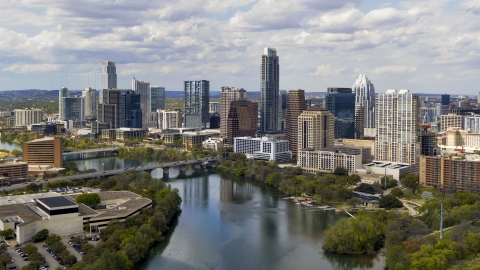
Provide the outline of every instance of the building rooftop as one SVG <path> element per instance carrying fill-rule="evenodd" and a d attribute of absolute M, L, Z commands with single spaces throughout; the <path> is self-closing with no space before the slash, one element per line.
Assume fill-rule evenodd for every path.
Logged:
<path fill-rule="evenodd" d="M 51 208 L 56 207 L 64 207 L 77 205 L 76 203 L 62 196 L 56 196 L 58 197 L 40 198 L 36 199 L 41 202 L 47 206 Z"/>
<path fill-rule="evenodd" d="M 91 218 L 90 221 L 93 222 L 99 220 L 117 218 L 126 218 L 130 214 L 139 210 L 140 209 L 145 207 L 151 204 L 153 202 L 149 199 L 143 198 L 132 198 L 111 208 L 107 208 L 105 211 L 97 210 L 100 214 L 96 216 Z"/>
<path fill-rule="evenodd" d="M 42 220 L 42 218 L 24 204 L 19 203 L 21 204 L 0 205 L 0 219 L 5 222 L 8 218 L 10 222 L 19 222 L 18 226 L 23 226 L 32 223 L 32 222 Z M 16 219 L 18 216 L 21 220 Z"/>
<path fill-rule="evenodd" d="M 34 202 L 39 198 L 57 197 L 59 195 L 56 193 L 52 192 L 48 192 L 46 193 L 41 193 L 29 194 L 10 196 L 4 196 L 0 197 L 0 206 L 4 205 L 21 204 L 27 203 L 30 202 Z"/>
<path fill-rule="evenodd" d="M 411 165 L 410 164 L 402 163 L 388 162 L 374 161 L 372 162 L 364 165 L 367 167 L 376 167 L 394 169 L 398 169 L 402 168 L 411 167 Z"/>
<path fill-rule="evenodd" d="M 43 137 L 45 138 L 41 138 L 33 140 L 27 143 L 38 142 L 49 141 L 54 140 L 54 137 Z"/>

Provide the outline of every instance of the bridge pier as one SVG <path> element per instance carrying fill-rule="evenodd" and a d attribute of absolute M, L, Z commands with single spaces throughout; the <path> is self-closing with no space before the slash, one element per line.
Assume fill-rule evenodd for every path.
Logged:
<path fill-rule="evenodd" d="M 179 174 L 178 178 L 182 178 L 186 177 L 186 173 L 188 166 L 179 166 Z"/>
<path fill-rule="evenodd" d="M 169 172 L 170 168 L 168 167 L 164 167 L 163 170 L 163 178 L 161 179 L 166 180 L 170 179 L 169 178 Z"/>

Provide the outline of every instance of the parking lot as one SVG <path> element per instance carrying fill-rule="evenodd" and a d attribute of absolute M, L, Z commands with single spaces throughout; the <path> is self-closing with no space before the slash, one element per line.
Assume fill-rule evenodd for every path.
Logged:
<path fill-rule="evenodd" d="M 16 248 L 12 247 L 9 247 L 8 250 L 9 255 L 11 256 L 14 263 L 8 266 L 10 266 L 14 265 L 18 268 L 16 269 L 20 269 L 24 266 L 28 264 L 28 261 L 23 261 L 23 260 L 19 254 L 14 250 Z"/>
<path fill-rule="evenodd" d="M 49 265 L 49 269 L 54 269 L 60 265 L 45 249 L 46 248 L 41 246 L 45 243 L 42 242 L 40 243 L 34 243 L 37 247 L 40 254 L 45 257 L 45 260 L 48 265 Z"/>
<path fill-rule="evenodd" d="M 71 246 L 67 243 L 70 241 L 70 238 L 62 238 L 62 240 L 63 244 L 67 247 L 67 251 L 71 254 L 75 256 L 77 259 L 77 261 L 80 261 L 82 259 L 82 255 L 78 252 Z"/>

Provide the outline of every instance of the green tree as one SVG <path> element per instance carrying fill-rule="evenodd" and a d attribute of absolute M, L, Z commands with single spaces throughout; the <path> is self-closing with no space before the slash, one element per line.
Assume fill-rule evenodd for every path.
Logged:
<path fill-rule="evenodd" d="M 393 188 L 390 192 L 390 194 L 398 198 L 400 198 L 404 196 L 404 195 L 403 191 L 399 188 Z"/>
<path fill-rule="evenodd" d="M 45 243 L 47 246 L 51 246 L 53 244 L 57 242 L 60 242 L 61 240 L 60 236 L 56 234 L 50 234 L 45 241 Z"/>
<path fill-rule="evenodd" d="M 5 239 L 13 235 L 14 233 L 15 232 L 11 229 L 6 229 L 8 230 L 1 230 L 0 232 L 0 236 L 4 239 Z"/>
<path fill-rule="evenodd" d="M 11 263 L 12 257 L 7 254 L 0 254 L 0 264 L 2 267 L 2 269 L 7 269 L 7 265 Z"/>
<path fill-rule="evenodd" d="M 347 200 L 346 204 L 355 208 L 357 204 L 358 205 L 362 203 L 362 201 L 361 200 L 355 197 L 352 198 Z"/>
<path fill-rule="evenodd" d="M 25 253 L 29 255 L 35 253 L 39 252 L 38 251 L 38 249 L 35 245 L 31 244 L 27 244 L 22 247 L 22 249 Z"/>
<path fill-rule="evenodd" d="M 476 257 L 480 251 L 480 233 L 478 233 L 468 232 L 468 234 L 465 239 L 466 243 L 468 246 L 468 248 L 474 252 Z"/>
<path fill-rule="evenodd" d="M 39 231 L 32 237 L 32 240 L 35 242 L 39 242 L 43 241 L 48 237 L 49 233 L 49 231 L 47 229 L 43 229 Z"/>
<path fill-rule="evenodd" d="M 333 174 L 339 176 L 346 176 L 348 175 L 348 171 L 344 168 L 342 167 L 339 167 L 335 168 L 335 169 Z"/>
<path fill-rule="evenodd" d="M 70 254 L 66 255 L 68 256 L 65 256 L 62 258 L 65 264 L 70 266 L 75 264 L 76 262 L 77 264 L 77 259 L 74 255 Z"/>
<path fill-rule="evenodd" d="M 24 154 L 23 153 L 21 150 L 19 150 L 15 149 L 11 151 L 10 154 L 16 157 L 18 157 Z"/>
<path fill-rule="evenodd" d="M 387 195 L 380 197 L 379 203 L 379 207 L 382 208 L 390 209 L 393 208 L 399 208 L 403 206 L 403 203 L 396 197 L 392 195 Z"/>
<path fill-rule="evenodd" d="M 174 141 L 174 146 L 177 147 L 182 147 L 183 143 L 183 138 L 181 138 Z"/>
<path fill-rule="evenodd" d="M 372 185 L 365 183 L 361 183 L 359 186 L 354 189 L 356 191 L 366 193 L 373 194 L 375 193 L 375 189 L 372 186 Z"/>
<path fill-rule="evenodd" d="M 388 249 L 386 262 L 388 270 L 389 269 L 406 269 L 406 266 L 409 265 L 409 258 L 407 254 L 405 252 L 402 246 L 397 245 Z"/>
<path fill-rule="evenodd" d="M 77 203 L 82 203 L 88 206 L 95 206 L 99 204 L 101 200 L 98 194 L 94 193 L 90 194 L 82 194 L 77 197 L 76 200 Z"/>
<path fill-rule="evenodd" d="M 408 173 L 402 178 L 401 183 L 412 190 L 412 193 L 416 193 L 415 192 L 419 184 L 419 178 L 418 174 Z"/>

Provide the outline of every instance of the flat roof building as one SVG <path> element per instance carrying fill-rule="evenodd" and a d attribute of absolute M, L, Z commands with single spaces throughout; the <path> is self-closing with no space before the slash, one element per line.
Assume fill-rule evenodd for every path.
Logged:
<path fill-rule="evenodd" d="M 63 137 L 47 137 L 23 143 L 23 161 L 28 163 L 30 165 L 50 165 L 60 169 L 63 165 Z"/>

